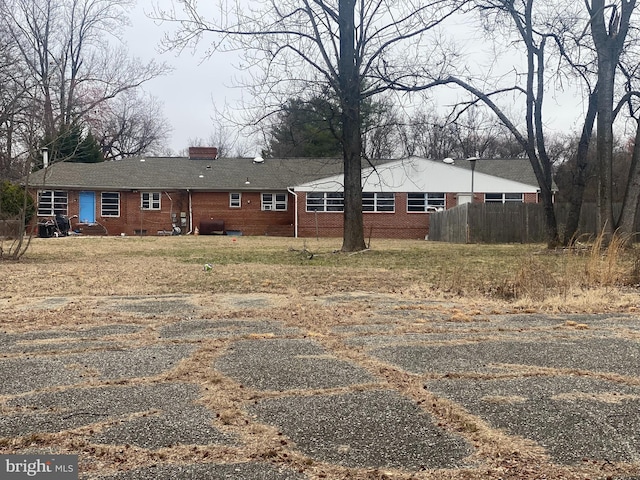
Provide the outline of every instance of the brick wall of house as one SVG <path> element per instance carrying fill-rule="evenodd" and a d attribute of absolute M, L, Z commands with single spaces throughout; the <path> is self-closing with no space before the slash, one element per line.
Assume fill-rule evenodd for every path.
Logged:
<path fill-rule="evenodd" d="M 242 192 L 241 197 L 241 208 L 230 207 L 229 192 L 192 192 L 193 225 L 190 225 L 189 200 L 189 191 L 163 191 L 161 195 L 160 210 L 141 210 L 141 191 L 120 191 L 120 216 L 114 217 L 101 215 L 101 191 L 95 191 L 96 207 L 94 226 L 85 225 L 79 217 L 71 219 L 72 228 L 86 233 L 114 235 L 154 235 L 165 232 L 171 232 L 174 221 L 185 233 L 200 225 L 201 221 L 222 220 L 226 230 L 236 230 L 248 235 L 294 236 L 293 220 L 294 216 L 294 208 L 293 197 L 287 194 L 287 211 L 261 211 L 261 192 Z M 79 215 L 79 191 L 69 190 L 67 194 L 67 216 L 72 217 Z M 181 219 L 186 219 L 186 225 Z"/>
<path fill-rule="evenodd" d="M 180 212 L 188 212 L 188 197 L 186 192 L 175 191 L 161 192 L 161 210 L 141 210 L 141 192 L 121 192 L 121 210 L 119 218 L 111 217 L 100 217 L 101 221 L 107 228 L 110 234 L 119 234 L 118 230 L 128 235 L 142 234 L 155 235 L 159 232 L 171 232 L 174 219 L 179 226 Z"/>
<path fill-rule="evenodd" d="M 192 192 L 193 225 L 189 225 L 189 193 L 185 191 L 162 192 L 160 210 L 141 210 L 141 193 L 137 191 L 120 192 L 120 217 L 101 217 L 101 192 L 96 190 L 96 223 L 104 229 L 104 233 L 110 235 L 138 235 L 156 235 L 160 232 L 171 232 L 173 220 L 182 228 L 183 234 L 200 226 L 201 222 L 223 221 L 225 230 L 240 231 L 244 235 L 254 235 L 293 236 L 295 205 L 293 196 L 287 194 L 287 211 L 261 211 L 261 192 L 241 192 L 241 207 L 231 207 L 229 192 Z M 407 212 L 407 193 L 395 193 L 395 213 L 364 213 L 364 223 L 365 237 L 423 239 L 428 235 L 430 213 Z M 306 195 L 302 191 L 298 196 L 298 233 L 300 237 L 341 237 L 343 233 L 343 212 L 306 212 Z M 68 217 L 79 214 L 79 191 L 68 191 Z M 446 193 L 446 208 L 457 206 L 457 194 Z M 539 199 L 537 193 L 526 193 L 523 200 L 527 203 L 536 203 Z M 72 228 L 77 228 L 79 219 L 72 219 Z M 475 201 L 483 201 L 483 194 L 477 193 Z M 182 217 L 186 219 L 186 225 L 181 222 Z M 89 227 L 79 225 L 84 229 Z"/>
<path fill-rule="evenodd" d="M 230 208 L 229 192 L 191 192 L 193 225 L 188 224 L 190 220 L 189 203 L 189 193 L 185 191 L 163 192 L 161 200 L 161 211 L 148 210 L 140 211 L 140 192 L 121 192 L 121 217 L 97 217 L 98 222 L 107 228 L 109 235 L 136 235 L 141 231 L 147 235 L 155 235 L 160 231 L 171 231 L 173 217 L 184 233 L 201 227 L 201 222 L 223 221 L 225 230 L 238 230 L 244 235 L 274 235 L 293 236 L 293 205 L 289 199 L 287 211 L 261 211 L 261 192 L 242 192 L 241 197 L 241 208 Z M 100 212 L 99 198 L 101 192 L 97 192 L 97 204 L 98 216 Z M 181 218 L 186 218 L 186 225 L 182 225 Z"/>
<path fill-rule="evenodd" d="M 292 197 L 287 193 L 287 211 L 262 211 L 261 202 L 261 192 L 241 192 L 241 208 L 230 207 L 230 194 L 226 192 L 193 192 L 192 199 L 194 226 L 199 226 L 201 222 L 217 220 L 224 221 L 225 230 L 240 231 L 244 235 L 253 235 L 294 236 L 294 205 Z"/>
<path fill-rule="evenodd" d="M 407 193 L 395 193 L 395 213 L 377 212 L 365 212 L 363 216 L 365 237 L 409 239 L 424 239 L 428 233 L 429 213 L 415 212 L 407 213 Z M 306 193 L 299 193 L 299 216 L 298 233 L 300 237 L 313 237 L 317 234 L 322 237 L 341 237 L 343 233 L 343 212 L 306 212 Z"/>
<path fill-rule="evenodd" d="M 188 196 L 186 192 L 176 191 L 162 191 L 160 199 L 160 210 L 141 209 L 141 191 L 126 191 L 120 192 L 120 215 L 116 217 L 101 215 L 101 191 L 96 191 L 96 222 L 104 227 L 109 235 L 119 235 L 123 233 L 127 235 L 156 235 L 160 232 L 171 232 L 174 222 L 185 231 L 189 229 L 188 220 Z M 186 213 L 187 225 L 181 225 L 181 212 Z M 74 208 L 78 209 L 77 203 Z"/>
<path fill-rule="evenodd" d="M 363 216 L 365 237 L 409 239 L 424 239 L 429 234 L 429 223 L 430 213 L 407 212 L 407 193 L 395 193 L 395 213 L 371 213 L 365 212 Z M 306 193 L 299 193 L 299 216 L 298 233 L 300 237 L 341 237 L 343 233 L 343 212 L 306 212 Z M 446 193 L 446 209 L 452 208 L 458 205 L 458 198 L 456 193 Z M 537 203 L 538 197 L 536 193 L 524 193 L 524 203 Z M 484 201 L 484 193 L 475 192 L 474 201 L 479 203 Z"/>
<path fill-rule="evenodd" d="M 79 218 L 80 208 L 79 201 L 80 191 L 70 190 L 67 193 L 67 214 L 70 218 L 72 230 L 79 230 L 83 233 L 114 235 L 135 235 L 141 233 L 145 235 L 156 235 L 160 232 L 171 232 L 173 220 L 180 226 L 180 212 L 186 212 L 188 230 L 188 196 L 187 192 L 174 191 L 161 193 L 161 210 L 141 210 L 141 194 L 137 191 L 126 191 L 120 192 L 120 216 L 102 216 L 101 198 L 102 191 L 95 191 L 95 223 L 90 225 L 84 223 L 83 219 Z M 38 217 L 38 222 L 45 219 Z M 37 197 L 35 190 L 32 196 Z M 176 217 L 171 217 L 172 211 Z"/>
<path fill-rule="evenodd" d="M 79 191 L 67 191 L 68 211 L 68 216 L 70 217 L 75 215 L 79 215 Z M 99 198 L 99 193 L 96 197 Z M 96 201 L 99 203 L 99 200 Z"/>

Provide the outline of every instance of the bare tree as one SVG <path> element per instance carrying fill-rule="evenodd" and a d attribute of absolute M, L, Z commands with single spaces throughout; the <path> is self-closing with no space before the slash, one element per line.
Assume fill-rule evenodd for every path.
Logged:
<path fill-rule="evenodd" d="M 21 178 L 22 186 L 28 190 L 30 169 L 38 162 L 40 145 L 53 144 L 69 132 L 77 132 L 86 128 L 88 116 L 109 101 L 139 88 L 143 83 L 164 73 L 167 67 L 152 62 L 145 64 L 128 56 L 124 48 L 117 46 L 117 39 L 114 35 L 127 23 L 126 13 L 133 0 L 4 0 L 0 5 L 0 176 Z M 26 194 L 19 220 L 20 233 L 14 242 L 0 244 L 0 257 L 18 259 L 27 251 L 32 233 L 26 226 L 28 199 Z M 58 161 L 70 160 L 81 146 L 79 142 L 71 151 L 59 156 Z M 90 136 L 85 130 L 83 138 Z"/>
<path fill-rule="evenodd" d="M 87 114 L 86 122 L 101 148 L 105 160 L 116 160 L 130 156 L 137 156 L 147 153 L 153 154 L 161 151 L 171 130 L 168 120 L 163 116 L 162 105 L 155 97 L 141 95 L 137 90 L 131 90 L 123 93 L 115 98 L 103 103 L 92 112 Z"/>
<path fill-rule="evenodd" d="M 362 133 L 363 137 L 363 147 L 364 157 L 368 159 L 377 159 L 394 158 L 403 154 L 402 141 L 402 130 L 404 123 L 402 115 L 391 98 L 384 98 L 382 100 L 368 103 L 366 107 L 368 111 L 365 113 Z"/>
<path fill-rule="evenodd" d="M 217 119 L 212 121 L 212 130 L 209 136 L 208 145 L 212 145 L 218 147 L 218 155 L 221 157 L 248 157 L 253 148 L 250 141 L 242 133 L 242 129 L 238 126 L 226 123 Z"/>
<path fill-rule="evenodd" d="M 632 119 L 635 126 L 635 134 L 633 140 L 629 142 L 631 152 L 631 159 L 629 167 L 626 171 L 627 182 L 620 216 L 616 225 L 617 230 L 623 237 L 625 241 L 630 242 L 636 229 L 637 212 L 640 204 L 640 106 L 638 102 L 640 95 L 640 89 L 635 86 L 640 78 L 639 72 L 640 68 L 636 58 L 631 69 L 623 68 L 621 70 L 626 79 L 626 86 L 627 94 L 620 99 L 614 111 L 614 119 L 625 106 L 628 110 L 628 117 Z"/>
<path fill-rule="evenodd" d="M 510 132 L 500 123 L 475 106 L 466 110 L 453 112 L 445 116 L 433 110 L 420 112 L 406 119 L 401 129 L 401 137 L 405 155 L 417 155 L 429 158 L 442 160 L 447 157 L 462 159 L 471 157 L 490 158 L 515 158 L 523 156 L 523 148 L 513 138 Z"/>
<path fill-rule="evenodd" d="M 585 188 L 587 183 L 586 172 L 591 170 L 589 163 L 594 125 L 596 127 L 595 157 L 598 186 L 597 204 L 599 230 L 605 235 L 605 241 L 609 240 L 616 229 L 630 234 L 634 226 L 628 222 L 634 217 L 637 204 L 630 201 L 635 196 L 628 196 L 624 203 L 621 217 L 615 218 L 613 212 L 613 171 L 615 144 L 614 139 L 614 124 L 622 108 L 637 92 L 632 91 L 633 78 L 637 75 L 637 56 L 634 39 L 629 37 L 633 31 L 631 27 L 633 14 L 636 9 L 636 0 L 624 0 L 608 3 L 598 0 L 584 0 L 582 8 L 575 2 L 563 2 L 574 9 L 573 16 L 567 15 L 554 37 L 558 43 L 563 62 L 569 66 L 573 77 L 578 79 L 586 93 L 584 122 L 572 171 L 572 182 L 569 195 L 570 208 L 565 230 L 564 244 L 569 243 L 576 237 Z M 636 173 L 631 168 L 629 187 L 640 180 L 632 178 Z M 623 72 L 626 82 L 619 82 L 617 72 Z M 634 108 L 630 108 L 630 117 L 634 116 Z"/>
<path fill-rule="evenodd" d="M 426 158 L 441 159 L 456 156 L 457 143 L 451 127 L 446 118 L 433 111 L 421 111 L 406 119 L 401 129 L 401 135 L 404 154 L 408 156 L 421 156 Z"/>
<path fill-rule="evenodd" d="M 635 0 L 623 0 L 619 11 L 616 4 L 606 6 L 603 1 L 584 2 L 588 15 L 584 13 L 576 2 L 544 2 L 532 0 L 479 0 L 475 5 L 487 24 L 500 25 L 500 39 L 503 52 L 516 45 L 515 53 L 524 56 L 524 67 L 513 64 L 514 82 L 488 85 L 487 79 L 477 76 L 442 75 L 434 79 L 434 84 L 455 84 L 470 93 L 492 110 L 521 146 L 529 159 L 537 179 L 545 212 L 548 242 L 551 247 L 561 242 L 553 204 L 552 177 L 554 160 L 547 151 L 544 108 L 546 95 L 552 86 L 570 81 L 567 73 L 562 68 L 549 72 L 548 66 L 568 64 L 588 89 L 587 109 L 579 148 L 572 213 L 569 232 L 576 228 L 581 204 L 588 147 L 596 118 L 598 122 L 598 156 L 600 185 L 601 221 L 611 234 L 614 225 L 611 206 L 611 163 L 613 143 L 613 94 L 615 82 L 615 72 L 623 50 L 631 13 L 635 7 Z M 511 95 L 511 104 L 515 95 L 522 97 L 522 116 L 509 113 L 499 99 L 505 94 Z M 569 37 L 574 48 L 570 51 L 565 37 Z M 589 39 L 584 33 L 590 25 L 592 34 Z M 582 26 L 583 33 L 575 32 Z M 468 101 L 461 108 L 468 108 Z"/>
<path fill-rule="evenodd" d="M 0 181 L 4 179 L 14 180 L 22 176 L 24 172 L 24 159 L 20 154 L 19 148 L 13 148 L 24 131 L 24 127 L 27 121 L 26 115 L 30 112 L 29 106 L 31 102 L 30 93 L 33 89 L 32 84 L 24 69 L 24 64 L 20 62 L 20 56 L 15 44 L 11 41 L 7 31 L 0 27 Z"/>
<path fill-rule="evenodd" d="M 615 83 L 615 76 L 621 56 L 625 47 L 625 43 L 631 24 L 631 17 L 636 5 L 636 0 L 620 0 L 620 8 L 617 3 L 607 4 L 602 0 L 593 0 L 589 3 L 585 0 L 585 5 L 589 14 L 591 33 L 597 56 L 597 75 L 598 79 L 597 102 L 597 155 L 599 178 L 598 210 L 599 214 L 599 225 L 604 234 L 610 237 L 613 233 L 615 226 L 612 204 L 612 164 L 614 139 L 613 134 Z"/>
<path fill-rule="evenodd" d="M 467 2 L 452 0 L 432 0 L 416 3 L 399 0 L 300 0 L 269 0 L 259 3 L 260 7 L 221 0 L 215 14 L 207 18 L 194 0 L 175 0 L 181 11 L 155 9 L 154 18 L 179 23 L 178 34 L 167 39 L 165 45 L 171 49 L 193 48 L 207 33 L 213 39 L 208 53 L 230 50 L 244 52 L 244 66 L 251 67 L 253 97 L 263 99 L 258 117 L 264 117 L 288 98 L 323 93 L 328 87 L 334 94 L 340 106 L 342 118 L 341 138 L 344 164 L 344 212 L 343 251 L 356 251 L 365 249 L 362 209 L 361 163 L 363 152 L 361 124 L 361 104 L 366 99 L 386 91 L 416 65 L 427 65 L 435 62 L 433 50 L 421 44 L 432 30 Z M 443 57 L 436 59 L 446 63 L 449 59 Z"/>
<path fill-rule="evenodd" d="M 189 138 L 187 142 L 189 147 L 201 147 L 216 146 L 219 158 L 248 158 L 254 152 L 255 156 L 255 147 L 247 137 L 242 135 L 242 128 L 234 122 L 226 123 L 220 120 L 212 120 L 212 129 L 208 137 L 204 138 L 196 137 Z M 188 156 L 188 146 L 180 150 L 180 155 Z"/>
<path fill-rule="evenodd" d="M 126 13 L 133 0 L 5 0 L 0 5 L 0 28 L 5 32 L 18 50 L 20 59 L 33 86 L 33 97 L 38 103 L 42 114 L 38 116 L 42 131 L 40 135 L 50 142 L 63 130 L 73 125 L 82 125 L 84 118 L 105 102 L 125 92 L 136 89 L 145 82 L 165 73 L 167 67 L 151 62 L 143 65 L 139 60 L 130 58 L 124 48 L 109 42 L 111 36 L 127 23 Z"/>
<path fill-rule="evenodd" d="M 540 194 L 545 212 L 545 221 L 548 245 L 553 247 L 559 243 L 558 227 L 553 202 L 553 160 L 549 157 L 546 147 L 543 117 L 544 98 L 546 90 L 547 43 L 553 35 L 541 29 L 542 25 L 535 25 L 534 0 L 491 0 L 477 2 L 477 8 L 487 21 L 494 21 L 506 28 L 500 30 L 502 35 L 511 30 L 514 34 L 515 44 L 522 45 L 525 58 L 525 64 L 522 74 L 516 70 L 515 80 L 513 84 L 491 88 L 481 88 L 463 78 L 451 76 L 440 79 L 442 83 L 448 83 L 457 85 L 470 93 L 492 110 L 521 146 L 529 159 L 540 188 Z M 511 116 L 506 108 L 500 106 L 494 99 L 503 93 L 522 94 L 524 106 L 522 117 Z"/>

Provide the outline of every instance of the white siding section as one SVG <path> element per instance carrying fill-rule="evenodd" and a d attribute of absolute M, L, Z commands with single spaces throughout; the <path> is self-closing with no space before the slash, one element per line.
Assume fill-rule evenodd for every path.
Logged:
<path fill-rule="evenodd" d="M 383 165 L 375 169 L 369 168 L 363 170 L 363 191 L 368 192 L 453 192 L 458 193 L 471 192 L 472 170 L 437 161 L 413 157 Z M 474 191 L 478 193 L 536 193 L 539 187 L 476 172 L 474 174 Z M 339 175 L 297 186 L 293 190 L 304 192 L 322 191 L 329 192 L 343 190 L 343 176 Z"/>

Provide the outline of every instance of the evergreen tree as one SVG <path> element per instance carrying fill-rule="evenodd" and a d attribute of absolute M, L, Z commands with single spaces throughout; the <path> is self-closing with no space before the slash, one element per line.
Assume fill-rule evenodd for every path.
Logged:
<path fill-rule="evenodd" d="M 293 157 L 310 158 L 338 158 L 342 156 L 342 144 L 340 138 L 342 127 L 341 113 L 336 101 L 327 96 L 315 96 L 308 100 L 297 98 L 290 99 L 277 116 L 268 133 L 268 148 L 262 153 L 265 158 L 289 158 Z M 380 121 L 382 112 L 390 106 L 383 102 L 363 101 L 361 107 L 361 127 L 363 132 L 372 131 Z"/>
<path fill-rule="evenodd" d="M 48 148 L 49 164 L 64 161 L 76 163 L 96 163 L 104 161 L 104 158 L 100 146 L 90 130 L 85 136 L 80 126 L 76 125 L 72 125 L 62 129 L 54 139 L 44 139 L 38 151 L 38 155 L 35 170 L 41 169 L 43 165 L 43 160 L 41 151 L 43 146 Z"/>
<path fill-rule="evenodd" d="M 90 130 L 79 144 L 77 155 L 70 160 L 79 163 L 98 163 L 104 161 L 104 158 L 99 144 L 93 135 Z"/>
<path fill-rule="evenodd" d="M 297 157 L 339 157 L 343 154 L 339 136 L 341 129 L 340 113 L 337 107 L 330 100 L 317 96 L 307 100 L 299 98 L 290 99 L 278 115 L 276 123 L 271 128 L 269 132 L 268 149 L 262 153 L 266 157 L 276 157 L 280 158 Z"/>

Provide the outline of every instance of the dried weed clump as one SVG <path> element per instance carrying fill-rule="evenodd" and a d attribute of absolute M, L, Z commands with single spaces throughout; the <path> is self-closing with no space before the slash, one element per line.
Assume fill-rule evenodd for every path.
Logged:
<path fill-rule="evenodd" d="M 521 258 L 512 282 L 507 282 L 505 298 L 512 299 L 522 305 L 530 305 L 536 303 L 548 309 L 563 311 L 595 311 L 609 308 L 617 310 L 626 310 L 636 305 L 630 287 L 637 288 L 640 275 L 640 253 L 637 248 L 629 247 L 629 242 L 620 236 L 614 235 L 607 243 L 601 234 L 591 243 L 578 245 L 571 248 L 558 251 L 550 251 Z"/>
<path fill-rule="evenodd" d="M 615 235 L 607 242 L 605 242 L 605 237 L 602 233 L 594 241 L 587 257 L 587 261 L 585 267 L 585 278 L 589 285 L 596 285 L 604 287 L 610 287 L 619 285 L 627 280 L 629 274 L 628 265 L 625 259 L 627 251 L 628 240 L 623 236 L 619 235 Z"/>

